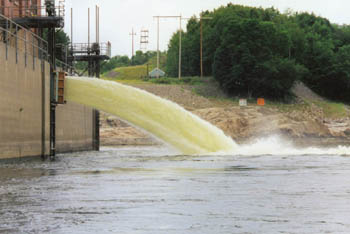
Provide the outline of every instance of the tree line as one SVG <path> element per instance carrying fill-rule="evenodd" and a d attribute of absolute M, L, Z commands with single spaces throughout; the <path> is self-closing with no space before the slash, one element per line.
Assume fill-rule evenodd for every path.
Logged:
<path fill-rule="evenodd" d="M 243 96 L 264 97 L 278 99 L 287 99 L 290 95 L 290 90 L 296 80 L 301 80 L 312 89 L 322 95 L 332 99 L 350 102 L 350 50 L 350 26 L 333 24 L 327 19 L 305 12 L 301 13 L 291 12 L 282 13 L 273 8 L 257 8 L 228 4 L 212 11 L 202 12 L 201 17 L 212 17 L 212 19 L 203 21 L 203 53 L 204 75 L 213 76 L 228 93 L 237 96 Z M 182 72 L 184 76 L 200 76 L 200 20 L 192 16 L 187 25 L 187 31 L 183 32 L 182 47 Z M 178 66 L 179 32 L 176 32 L 170 39 L 166 66 L 166 70 L 169 76 L 177 76 Z"/>

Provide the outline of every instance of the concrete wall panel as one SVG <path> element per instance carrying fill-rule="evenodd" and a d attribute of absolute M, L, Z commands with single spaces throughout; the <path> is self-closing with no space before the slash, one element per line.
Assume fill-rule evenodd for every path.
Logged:
<path fill-rule="evenodd" d="M 16 63 L 16 50 L 12 47 L 8 47 L 8 59 L 6 59 L 6 49 L 5 44 L 0 43 L 0 159 L 9 158 L 16 158 L 30 156 L 48 155 L 50 150 L 50 67 L 47 62 L 43 63 L 37 58 L 28 55 L 26 59 L 23 53 L 19 50 Z M 56 114 L 56 121 L 57 151 L 62 152 L 86 150 L 92 150 L 92 127 L 92 109 L 73 103 L 69 103 L 66 105 L 58 106 Z"/>
<path fill-rule="evenodd" d="M 75 151 L 92 150 L 93 146 L 93 133 L 92 129 L 93 119 L 92 109 L 75 103 L 68 103 L 65 105 L 58 105 L 56 113 L 56 121 L 57 152 L 61 153 Z"/>

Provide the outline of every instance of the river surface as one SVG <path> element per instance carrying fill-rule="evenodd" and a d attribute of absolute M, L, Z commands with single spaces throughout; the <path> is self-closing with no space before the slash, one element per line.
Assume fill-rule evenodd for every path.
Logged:
<path fill-rule="evenodd" d="M 214 155 L 208 156 L 175 156 L 165 148 L 145 147 L 137 148 L 103 148 L 101 152 L 90 152 L 59 155 L 55 162 L 32 160 L 20 162 L 0 162 L 0 233 L 108 233 L 131 234 L 178 234 L 193 233 L 204 234 L 251 233 L 350 233 L 350 157 L 337 155 L 249 156 Z"/>

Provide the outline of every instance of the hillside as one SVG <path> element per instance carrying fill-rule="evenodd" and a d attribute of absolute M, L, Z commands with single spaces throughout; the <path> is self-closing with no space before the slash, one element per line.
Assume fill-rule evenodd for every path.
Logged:
<path fill-rule="evenodd" d="M 246 143 L 260 137 L 274 135 L 282 136 L 299 146 L 319 145 L 317 146 L 339 145 L 349 144 L 350 140 L 350 128 L 349 107 L 339 103 L 330 102 L 318 96 L 300 82 L 294 86 L 293 91 L 297 98 L 295 102 L 291 104 L 276 103 L 267 101 L 267 105 L 263 107 L 257 106 L 253 100 L 249 100 L 249 106 L 241 109 L 238 105 L 238 100 L 229 99 L 217 88 L 210 83 L 193 86 L 189 85 L 165 85 L 145 83 L 132 83 L 131 85 L 175 102 L 197 115 L 217 126 L 239 143 Z M 126 124 L 112 116 L 105 115 L 103 123 L 103 127 L 101 135 L 103 144 L 110 145 L 158 144 L 159 143 L 144 133 Z M 211 95 L 199 95 L 200 92 L 208 94 L 216 93 L 215 98 Z"/>
<path fill-rule="evenodd" d="M 148 76 L 148 72 L 152 71 L 157 65 L 157 57 L 155 52 L 148 52 L 145 54 L 140 51 L 136 51 L 139 56 L 144 56 L 150 53 L 149 57 L 143 58 L 143 62 L 137 61 L 138 59 L 137 55 L 134 59 L 136 64 L 142 64 L 140 65 L 132 65 L 132 59 L 127 62 L 129 64 L 120 65 L 120 63 L 112 64 L 109 66 L 115 67 L 109 71 L 105 72 L 102 76 L 103 78 L 111 80 L 139 80 L 143 77 Z M 165 53 L 160 52 L 160 67 L 163 71 L 165 69 L 166 57 Z M 121 56 L 116 56 L 115 58 L 116 60 Z M 127 58 L 121 57 L 127 59 Z"/>
<path fill-rule="evenodd" d="M 103 75 L 103 78 L 107 79 L 116 80 L 140 80 L 141 78 L 142 77 L 147 76 L 147 65 L 138 65 L 140 66 L 135 66 L 123 67 L 117 68 L 111 71 L 110 71 Z"/>

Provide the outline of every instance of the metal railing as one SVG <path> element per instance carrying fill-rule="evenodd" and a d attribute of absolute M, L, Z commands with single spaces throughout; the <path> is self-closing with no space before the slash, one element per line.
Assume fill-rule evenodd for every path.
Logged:
<path fill-rule="evenodd" d="M 111 55 L 111 43 L 109 42 L 105 43 L 98 43 L 100 44 L 94 43 L 89 43 L 91 44 L 85 43 L 75 43 L 72 45 L 69 46 L 71 47 L 70 49 L 74 52 L 72 53 L 84 55 L 89 54 L 95 54 L 97 51 L 98 55 L 101 55 L 108 56 L 110 59 Z"/>
<path fill-rule="evenodd" d="M 20 50 L 24 55 L 25 66 L 27 66 L 28 55 L 33 57 L 33 68 L 35 68 L 35 58 L 42 59 L 48 61 L 48 42 L 43 39 L 29 30 L 17 24 L 13 21 L 5 16 L 0 14 L 0 43 L 4 43 L 6 48 L 6 60 L 9 56 L 9 47 L 15 48 L 16 54 L 16 63 L 18 62 L 19 54 Z"/>
<path fill-rule="evenodd" d="M 9 6 L 11 7 L 0 6 L 0 13 L 12 19 L 14 18 L 31 17 L 44 17 L 53 16 L 65 18 L 65 8 L 64 4 L 60 1 L 59 5 L 51 8 L 47 8 L 46 6 L 28 6 L 30 7 L 24 6 L 21 7 L 17 6 Z"/>
<path fill-rule="evenodd" d="M 56 60 L 56 67 L 62 70 L 67 72 L 71 75 L 75 76 L 79 76 L 80 75 L 78 71 L 76 71 L 76 69 L 72 66 L 64 62 L 57 59 Z"/>

